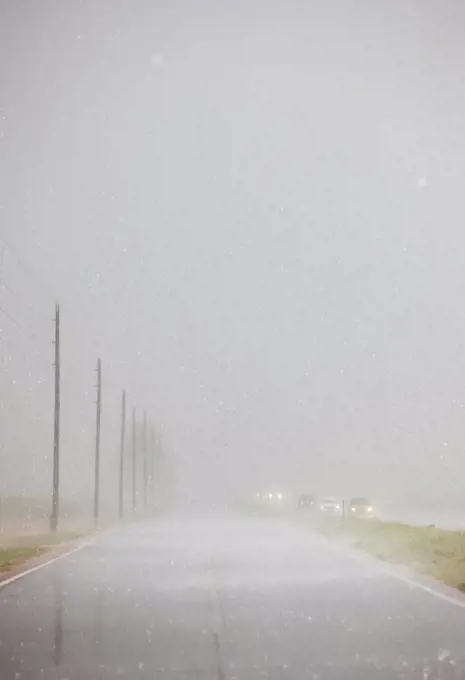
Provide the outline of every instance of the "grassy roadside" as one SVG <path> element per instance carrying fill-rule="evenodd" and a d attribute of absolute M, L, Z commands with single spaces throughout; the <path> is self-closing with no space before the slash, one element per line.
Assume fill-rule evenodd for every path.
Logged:
<path fill-rule="evenodd" d="M 30 560 L 39 557 L 51 549 L 56 548 L 80 538 L 83 534 L 71 532 L 59 533 L 53 534 L 43 534 L 28 536 L 21 536 L 4 538 L 0 538 L 0 574 L 4 574 L 9 571 L 18 567 Z"/>
<path fill-rule="evenodd" d="M 93 522 L 79 521 L 68 524 L 68 529 L 66 522 L 63 522 L 63 529 L 55 533 L 44 531 L 43 526 L 39 525 L 33 533 L 16 533 L 12 531 L 6 533 L 0 532 L 0 584 L 6 573 L 21 567 L 31 560 L 39 557 L 50 551 L 51 557 L 59 551 L 86 537 L 107 531 L 117 526 L 121 527 L 136 520 L 153 519 L 161 514 L 146 513 L 140 513 L 119 523 L 106 519 L 102 520 L 98 529 L 93 526 Z"/>
<path fill-rule="evenodd" d="M 344 541 L 352 547 L 362 549 L 380 559 L 394 563 L 405 564 L 422 573 L 430 575 L 446 584 L 465 592 L 465 532 L 443 530 L 432 527 L 419 527 L 396 523 L 383 522 L 379 520 L 366 520 L 351 518 L 344 520 L 337 518 L 314 518 L 311 523 L 314 528 L 330 537 Z"/>
<path fill-rule="evenodd" d="M 20 548 L 0 549 L 0 573 L 5 573 L 29 560 L 40 556 L 47 549 L 37 548 Z"/>

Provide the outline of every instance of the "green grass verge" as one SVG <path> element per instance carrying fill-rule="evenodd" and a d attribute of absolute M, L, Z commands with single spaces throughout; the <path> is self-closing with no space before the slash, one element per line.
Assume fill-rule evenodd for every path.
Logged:
<path fill-rule="evenodd" d="M 0 549 L 0 573 L 8 572 L 13 568 L 20 565 L 26 561 L 39 556 L 46 550 L 45 548 L 33 547 L 25 547 L 21 548 Z"/>
<path fill-rule="evenodd" d="M 311 525 L 329 536 L 343 540 L 353 547 L 360 548 L 382 560 L 408 565 L 421 572 L 430 575 L 447 584 L 465 592 L 465 532 L 443 530 L 432 527 L 417 527 L 403 524 L 384 522 L 377 520 L 365 520 L 350 518 L 344 520 L 336 518 L 314 518 Z"/>
<path fill-rule="evenodd" d="M 38 557 L 53 548 L 80 538 L 81 534 L 75 533 L 57 533 L 55 534 L 46 534 L 31 536 L 26 536 L 10 537 L 0 542 L 0 573 L 4 573 L 21 565 L 31 559 Z"/>

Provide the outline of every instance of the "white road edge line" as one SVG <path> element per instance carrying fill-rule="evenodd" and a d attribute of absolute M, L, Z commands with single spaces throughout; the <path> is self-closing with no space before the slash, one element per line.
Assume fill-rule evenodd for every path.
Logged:
<path fill-rule="evenodd" d="M 2 581 L 0 581 L 0 591 L 6 586 L 19 580 L 33 573 L 49 566 L 58 561 L 70 556 L 87 547 L 94 542 L 90 540 L 81 544 L 69 551 L 61 554 L 44 562 L 19 573 L 12 577 Z"/>
<path fill-rule="evenodd" d="M 374 556 L 367 552 L 359 554 L 350 548 L 346 550 L 341 546 L 324 537 L 332 549 L 362 564 L 366 567 L 371 566 L 374 570 L 382 572 L 388 576 L 416 589 L 422 590 L 437 598 L 461 608 L 465 608 L 465 600 L 458 596 L 450 595 L 440 590 L 417 581 L 413 578 L 409 578 L 400 573 L 395 570 L 395 565 L 391 568 L 388 567 Z M 452 586 L 449 586 L 439 581 L 437 585 L 453 590 Z M 400 568 L 407 566 L 399 563 L 397 566 Z"/>
<path fill-rule="evenodd" d="M 465 608 L 465 600 L 462 600 L 457 597 L 443 593 L 439 590 L 403 576 L 385 568 L 380 568 L 383 572 L 413 588 L 416 588 L 422 590 L 439 599 L 462 608 Z M 449 587 L 445 583 L 444 587 Z"/>

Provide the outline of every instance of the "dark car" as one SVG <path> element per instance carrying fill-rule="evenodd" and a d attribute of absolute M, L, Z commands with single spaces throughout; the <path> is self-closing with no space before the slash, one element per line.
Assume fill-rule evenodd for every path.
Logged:
<path fill-rule="evenodd" d="M 372 502 L 365 498 L 360 497 L 351 499 L 349 506 L 349 512 L 350 516 L 369 518 L 374 516 L 374 510 Z"/>
<path fill-rule="evenodd" d="M 315 506 L 315 496 L 312 494 L 306 493 L 299 495 L 298 503 L 298 507 L 302 509 L 313 509 Z"/>

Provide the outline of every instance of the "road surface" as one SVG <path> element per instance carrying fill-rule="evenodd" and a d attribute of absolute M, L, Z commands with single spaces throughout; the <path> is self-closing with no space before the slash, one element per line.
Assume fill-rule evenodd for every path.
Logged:
<path fill-rule="evenodd" d="M 120 678 L 124 680 L 264 680 L 336 680 L 465 678 L 465 609 L 383 572 L 370 562 L 362 562 L 333 548 L 322 539 L 297 526 L 267 519 L 179 519 L 127 526 L 54 563 L 0 589 L 0 680 L 92 680 Z"/>

